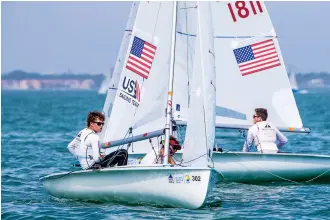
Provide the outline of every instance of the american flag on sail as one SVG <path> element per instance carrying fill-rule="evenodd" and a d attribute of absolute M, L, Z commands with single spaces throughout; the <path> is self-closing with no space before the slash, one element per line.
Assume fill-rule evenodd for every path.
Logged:
<path fill-rule="evenodd" d="M 141 76 L 147 80 L 151 67 L 156 51 L 157 47 L 135 36 L 133 42 L 129 56 L 126 66 L 126 68 Z"/>
<path fill-rule="evenodd" d="M 238 66 L 242 76 L 258 72 L 275 67 L 280 66 L 281 64 L 278 57 L 274 43 L 272 39 L 267 40 L 249 45 L 244 47 L 238 48 L 233 51 L 235 55 Z"/>

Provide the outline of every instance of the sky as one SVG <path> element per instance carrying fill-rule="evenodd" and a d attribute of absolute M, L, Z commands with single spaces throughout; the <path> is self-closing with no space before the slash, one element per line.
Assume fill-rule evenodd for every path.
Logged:
<path fill-rule="evenodd" d="M 131 7 L 131 2 L 1 2 L 1 73 L 9 72 L 17 69 L 29 72 L 50 73 L 62 73 L 70 71 L 76 73 L 106 73 L 114 66 Z M 285 64 L 292 70 L 298 72 L 330 72 L 330 57 L 328 53 L 330 49 L 330 2 L 265 2 L 278 37 Z"/>

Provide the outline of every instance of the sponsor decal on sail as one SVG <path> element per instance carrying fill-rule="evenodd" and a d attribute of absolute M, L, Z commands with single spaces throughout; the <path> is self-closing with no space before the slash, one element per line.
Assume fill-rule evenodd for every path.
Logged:
<path fill-rule="evenodd" d="M 139 106 L 141 90 L 139 84 L 137 80 L 135 80 L 135 81 L 126 76 L 125 76 L 123 81 L 121 89 L 119 93 L 119 97 L 123 99 L 128 102 L 137 107 Z"/>

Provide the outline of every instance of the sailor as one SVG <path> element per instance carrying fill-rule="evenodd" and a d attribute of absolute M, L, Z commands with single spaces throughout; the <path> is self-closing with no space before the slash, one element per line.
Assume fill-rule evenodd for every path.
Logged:
<path fill-rule="evenodd" d="M 162 164 L 164 160 L 164 140 L 160 141 L 161 147 L 158 153 L 156 151 L 153 146 L 153 150 L 147 154 L 146 155 L 141 161 L 141 164 Z M 171 165 L 175 165 L 176 163 L 173 157 L 175 153 L 179 150 L 181 150 L 181 145 L 180 145 L 178 140 L 173 136 L 170 136 L 169 145 L 168 161 Z M 151 139 L 150 142 L 151 144 Z"/>
<path fill-rule="evenodd" d="M 68 150 L 76 157 L 77 157 L 82 168 L 83 169 L 98 168 L 103 167 L 114 166 L 116 163 L 118 166 L 127 165 L 127 160 L 128 156 L 127 151 L 123 149 L 115 151 L 109 154 L 102 159 L 100 152 L 99 145 L 99 137 L 97 134 L 102 131 L 104 123 L 105 118 L 103 114 L 97 111 L 93 111 L 88 113 L 87 120 L 87 127 L 80 131 L 76 137 L 72 140 L 68 146 Z"/>
<path fill-rule="evenodd" d="M 245 142 L 243 148 L 243 152 L 249 152 L 253 143 L 257 147 L 257 151 L 261 153 L 279 153 L 279 148 L 286 144 L 288 140 L 274 125 L 267 121 L 268 114 L 267 109 L 261 108 L 256 108 L 253 117 L 253 121 L 254 125 L 248 130 L 248 134 Z"/>

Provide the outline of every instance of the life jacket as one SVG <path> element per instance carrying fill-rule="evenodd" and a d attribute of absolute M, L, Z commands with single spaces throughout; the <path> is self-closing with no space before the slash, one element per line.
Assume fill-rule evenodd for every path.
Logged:
<path fill-rule="evenodd" d="M 268 122 L 265 121 L 256 123 L 258 129 L 257 134 L 255 139 L 257 148 L 259 152 L 266 153 L 276 153 L 278 152 L 278 148 L 276 144 L 276 131 L 275 127 Z"/>
<path fill-rule="evenodd" d="M 68 146 L 69 151 L 75 156 L 76 156 L 79 161 L 80 164 L 83 169 L 86 169 L 92 166 L 95 162 L 93 158 L 93 153 L 91 144 L 90 146 L 86 146 L 85 142 L 88 136 L 92 134 L 95 134 L 95 132 L 90 130 L 86 128 L 81 131 L 78 134 L 70 143 Z"/>

